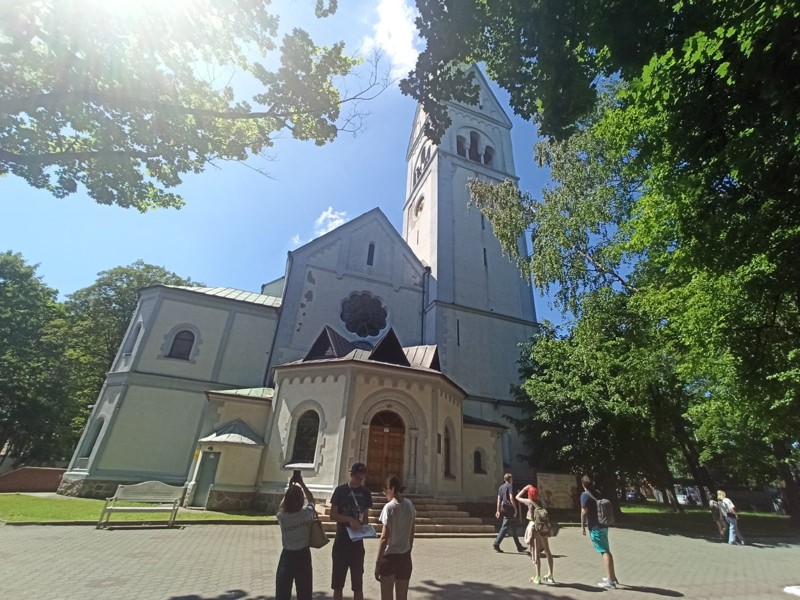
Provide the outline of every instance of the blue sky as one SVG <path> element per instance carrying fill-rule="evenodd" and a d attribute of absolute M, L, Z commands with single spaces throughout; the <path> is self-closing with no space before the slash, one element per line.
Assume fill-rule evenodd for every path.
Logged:
<path fill-rule="evenodd" d="M 293 140 L 287 135 L 276 143 L 272 160 L 253 158 L 248 165 L 224 163 L 201 174 L 187 176 L 179 189 L 187 203 L 181 210 L 157 210 L 142 214 L 135 210 L 97 205 L 81 192 L 59 200 L 13 176 L 0 178 L 0 251 L 10 250 L 21 253 L 27 262 L 39 265 L 37 273 L 63 296 L 94 283 L 98 272 L 141 259 L 210 285 L 258 291 L 261 284 L 283 275 L 287 252 L 340 224 L 378 206 L 399 230 L 402 222 L 406 169 L 405 156 L 415 109 L 414 101 L 400 94 L 396 84 L 364 107 L 370 114 L 358 136 L 344 134 L 324 148 Z M 371 49 L 381 48 L 384 66 L 402 75 L 416 58 L 412 8 L 401 0 L 342 2 L 335 16 L 317 22 L 308 2 L 277 2 L 273 8 L 281 15 L 283 29 L 297 25 L 307 28 L 318 43 L 345 39 L 349 52 L 367 55 Z M 546 181 L 547 173 L 534 165 L 531 151 L 537 137 L 534 126 L 510 114 L 517 172 L 522 187 L 536 193 Z M 536 295 L 537 316 L 560 323 L 559 315 L 548 309 L 547 300 Z M 508 108 L 508 96 L 494 85 L 499 101 Z M 269 178 L 253 169 L 267 170 Z"/>

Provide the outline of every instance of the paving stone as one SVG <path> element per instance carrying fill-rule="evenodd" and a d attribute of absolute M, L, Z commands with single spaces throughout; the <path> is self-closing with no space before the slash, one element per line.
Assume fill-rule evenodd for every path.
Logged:
<path fill-rule="evenodd" d="M 613 528 L 609 536 L 622 588 L 603 592 L 596 585 L 604 575 L 602 560 L 578 528 L 565 528 L 550 542 L 554 553 L 556 586 L 533 585 L 528 582 L 534 571 L 530 556 L 510 552 L 494 553 L 491 538 L 417 539 L 413 550 L 414 566 L 409 597 L 416 600 L 445 599 L 525 600 L 532 598 L 600 599 L 599 593 L 631 600 L 661 596 L 700 599 L 788 599 L 791 587 L 800 585 L 800 540 L 756 540 L 751 546 L 732 546 L 707 540 Z M 194 525 L 173 529 L 144 528 L 101 531 L 85 526 L 0 526 L 0 599 L 128 600 L 265 600 L 274 596 L 274 575 L 281 546 L 278 526 L 220 525 Z M 315 599 L 330 598 L 330 546 L 312 553 Z M 379 588 L 371 573 L 378 541 L 367 540 L 365 598 L 378 599 Z M 345 598 L 351 597 L 347 583 Z"/>

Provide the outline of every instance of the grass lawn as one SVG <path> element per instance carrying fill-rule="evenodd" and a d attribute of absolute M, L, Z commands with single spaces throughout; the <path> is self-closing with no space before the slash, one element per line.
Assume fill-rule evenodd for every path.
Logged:
<path fill-rule="evenodd" d="M 618 526 L 668 535 L 675 534 L 693 537 L 714 537 L 717 531 L 709 509 L 697 507 L 685 507 L 683 513 L 676 513 L 660 504 L 649 503 L 644 505 L 622 505 L 623 516 Z M 747 539 L 762 537 L 779 537 L 800 539 L 800 528 L 792 524 L 788 516 L 769 513 L 739 512 L 740 520 L 739 525 L 742 535 Z"/>
<path fill-rule="evenodd" d="M 96 522 L 99 518 L 104 504 L 104 500 L 55 496 L 34 496 L 23 494 L 0 494 L 0 521 L 8 523 L 31 522 L 39 523 L 83 521 Z M 177 521 L 204 521 L 223 520 L 274 521 L 276 517 L 255 513 L 225 513 L 202 510 L 179 509 Z M 112 521 L 139 521 L 146 522 L 167 521 L 168 513 L 152 515 L 137 513 L 117 513 L 112 516 Z"/>

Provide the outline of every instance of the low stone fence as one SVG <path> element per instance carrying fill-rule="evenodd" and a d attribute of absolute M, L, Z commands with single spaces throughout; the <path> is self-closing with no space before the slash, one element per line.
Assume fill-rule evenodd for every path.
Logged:
<path fill-rule="evenodd" d="M 61 468 L 33 467 L 21 467 L 0 476 L 0 493 L 25 492 L 56 492 L 58 488 L 65 469 Z"/>

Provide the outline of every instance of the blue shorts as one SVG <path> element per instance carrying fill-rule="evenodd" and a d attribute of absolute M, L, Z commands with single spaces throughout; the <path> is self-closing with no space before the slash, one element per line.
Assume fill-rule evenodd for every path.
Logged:
<path fill-rule="evenodd" d="M 598 553 L 610 553 L 610 548 L 608 540 L 608 529 L 605 527 L 600 527 L 598 528 L 590 529 L 589 534 L 595 549 Z"/>

